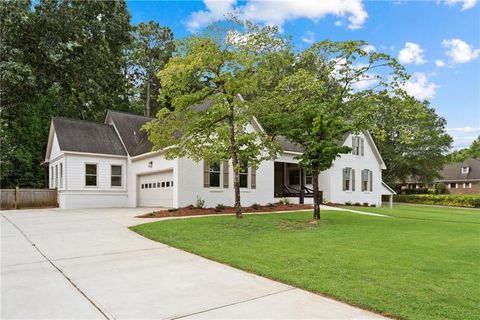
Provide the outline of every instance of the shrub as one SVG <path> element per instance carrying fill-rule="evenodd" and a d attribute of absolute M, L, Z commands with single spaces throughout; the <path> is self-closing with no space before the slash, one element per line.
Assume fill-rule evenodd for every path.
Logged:
<path fill-rule="evenodd" d="M 205 200 L 204 200 L 198 196 L 196 197 L 195 208 L 199 209 L 204 208 L 205 204 Z"/>
<path fill-rule="evenodd" d="M 404 189 L 403 192 L 405 194 L 428 194 L 428 188 L 407 188 L 409 189 Z"/>
<path fill-rule="evenodd" d="M 251 205 L 251 208 L 255 209 L 259 209 L 261 206 L 259 204 L 255 203 Z"/>
<path fill-rule="evenodd" d="M 290 204 L 290 200 L 287 198 L 281 198 L 279 201 L 280 204 Z"/>
<path fill-rule="evenodd" d="M 267 206 L 271 208 L 273 208 L 275 205 L 272 203 L 268 203 Z"/>
<path fill-rule="evenodd" d="M 365 202 L 364 201 L 363 206 L 368 207 L 369 205 L 369 203 L 368 202 Z"/>
<path fill-rule="evenodd" d="M 370 207 L 376 207 L 376 205 L 375 204 L 371 204 Z"/>
<path fill-rule="evenodd" d="M 439 194 L 447 194 L 448 192 L 446 185 L 443 183 L 438 183 L 436 187 L 436 193 Z"/>
<path fill-rule="evenodd" d="M 355 206 L 360 206 L 362 205 L 358 202 L 354 203 Z"/>
<path fill-rule="evenodd" d="M 346 204 L 344 205 L 351 206 L 352 204 L 352 202 L 348 201 L 344 203 Z"/>
<path fill-rule="evenodd" d="M 178 211 L 178 208 L 172 208 L 168 209 L 168 212 L 173 212 Z"/>
<path fill-rule="evenodd" d="M 425 195 L 394 195 L 394 201 L 399 202 L 413 203 L 435 205 L 453 206 L 458 207 L 480 208 L 480 195 L 452 195 L 438 194 L 432 195 L 429 194 Z"/>
<path fill-rule="evenodd" d="M 218 210 L 222 210 L 225 209 L 226 206 L 222 204 L 217 204 L 215 208 Z"/>

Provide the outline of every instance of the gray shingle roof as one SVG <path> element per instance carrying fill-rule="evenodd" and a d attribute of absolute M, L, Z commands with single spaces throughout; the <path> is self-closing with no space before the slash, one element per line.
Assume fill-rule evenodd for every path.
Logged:
<path fill-rule="evenodd" d="M 480 179 L 480 159 L 474 158 L 470 158 L 462 162 L 445 165 L 443 169 L 440 173 L 442 178 L 435 181 L 458 181 L 473 180 Z M 469 167 L 469 172 L 466 174 L 462 174 L 461 169 L 463 167 Z"/>
<path fill-rule="evenodd" d="M 62 118 L 52 118 L 53 123 L 61 151 L 66 151 L 83 152 L 126 156 L 126 152 L 120 140 L 113 127 L 106 124 L 87 121 Z"/>
<path fill-rule="evenodd" d="M 152 150 L 152 145 L 148 139 L 147 134 L 140 129 L 144 124 L 153 119 L 152 117 L 148 117 L 122 112 L 109 110 L 108 113 L 111 117 L 114 124 L 130 156 L 134 156 L 149 152 Z"/>

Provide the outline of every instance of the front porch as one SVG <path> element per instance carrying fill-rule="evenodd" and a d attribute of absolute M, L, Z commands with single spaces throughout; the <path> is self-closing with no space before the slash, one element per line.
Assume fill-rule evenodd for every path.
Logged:
<path fill-rule="evenodd" d="M 312 176 L 309 174 L 296 163 L 279 162 L 275 161 L 274 164 L 274 198 L 298 198 L 300 203 L 304 203 L 304 198 L 310 198 L 313 200 L 313 195 Z M 323 199 L 322 191 L 320 191 L 320 199 Z"/>

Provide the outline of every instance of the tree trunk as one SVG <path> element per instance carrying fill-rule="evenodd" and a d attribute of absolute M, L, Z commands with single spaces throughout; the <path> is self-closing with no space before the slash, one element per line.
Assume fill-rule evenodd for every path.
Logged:
<path fill-rule="evenodd" d="M 149 117 L 150 115 L 150 80 L 147 80 L 146 101 L 145 112 L 145 116 Z"/>
<path fill-rule="evenodd" d="M 314 165 L 313 164 L 312 171 L 312 181 L 313 187 L 314 207 L 314 220 L 320 220 L 320 196 L 318 179 L 319 171 L 318 166 Z"/>
<path fill-rule="evenodd" d="M 230 136 L 231 152 L 232 164 L 234 175 L 234 179 L 233 183 L 235 196 L 235 200 L 234 204 L 235 212 L 237 218 L 243 218 L 241 204 L 240 194 L 239 173 L 238 166 L 239 162 L 238 155 L 236 147 L 235 130 L 234 121 L 234 111 L 233 106 L 230 102 L 230 114 L 228 118 L 228 122 L 230 130 Z"/>
<path fill-rule="evenodd" d="M 151 65 L 151 61 L 150 59 L 147 73 L 147 80 L 146 97 L 145 116 L 149 117 L 151 112 L 150 109 L 150 75 Z"/>
<path fill-rule="evenodd" d="M 300 169 L 300 193 L 299 204 L 304 204 L 305 192 L 305 187 L 304 170 L 302 169 Z"/>

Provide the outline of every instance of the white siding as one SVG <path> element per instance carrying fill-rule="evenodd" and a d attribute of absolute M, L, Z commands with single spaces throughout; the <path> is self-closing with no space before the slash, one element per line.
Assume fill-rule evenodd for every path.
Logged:
<path fill-rule="evenodd" d="M 233 175 L 233 168 L 230 160 L 229 163 L 229 179 L 228 188 L 205 188 L 203 180 L 203 162 L 196 163 L 188 159 L 179 159 L 179 172 L 177 186 L 180 190 L 178 202 L 179 207 L 187 206 L 195 203 L 197 196 L 204 200 L 207 207 L 214 207 L 218 204 L 233 206 L 234 202 Z M 249 206 L 255 203 L 261 204 L 274 203 L 274 161 L 264 161 L 256 171 L 256 189 L 250 189 L 250 176 L 249 179 L 249 188 L 241 189 L 241 202 L 242 206 Z"/>
<path fill-rule="evenodd" d="M 371 145 L 366 141 L 368 140 L 362 133 L 360 136 L 365 139 L 364 156 L 348 154 L 343 155 L 335 161 L 332 167 L 320 175 L 329 181 L 329 187 L 324 197 L 328 200 L 335 203 L 343 203 L 347 202 L 356 203 L 367 203 L 381 206 L 381 196 L 382 192 L 381 183 L 382 178 L 381 165 L 376 157 Z M 342 185 L 342 170 L 347 167 L 355 169 L 355 191 L 344 191 Z M 373 191 L 361 191 L 361 170 L 368 169 L 372 171 L 373 175 Z M 352 142 L 352 134 L 345 140 L 345 145 L 351 146 Z"/>
<path fill-rule="evenodd" d="M 63 184 L 64 188 L 59 191 L 59 200 L 60 208 L 69 208 L 122 207 L 126 206 L 128 197 L 127 190 L 127 176 L 128 174 L 126 158 L 113 157 L 98 155 L 99 156 L 84 155 L 67 153 L 62 157 L 63 165 Z M 85 186 L 85 163 L 93 164 L 97 164 L 97 186 Z M 122 165 L 122 187 L 111 187 L 111 165 Z"/>

